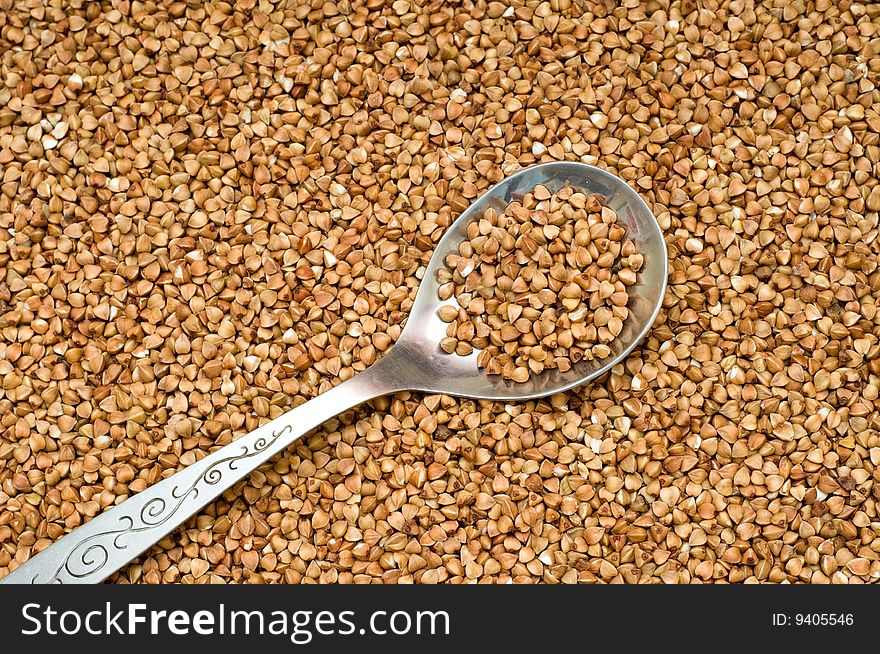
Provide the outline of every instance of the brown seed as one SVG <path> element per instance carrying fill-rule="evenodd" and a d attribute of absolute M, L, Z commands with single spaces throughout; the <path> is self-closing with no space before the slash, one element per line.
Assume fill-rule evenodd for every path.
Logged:
<path fill-rule="evenodd" d="M 439 308 L 438 313 L 439 317 L 445 322 L 449 323 L 456 319 L 458 313 L 458 309 L 451 305 L 444 305 Z"/>

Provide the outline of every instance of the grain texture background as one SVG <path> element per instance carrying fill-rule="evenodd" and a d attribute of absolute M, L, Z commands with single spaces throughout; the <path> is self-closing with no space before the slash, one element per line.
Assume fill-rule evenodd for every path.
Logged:
<path fill-rule="evenodd" d="M 523 166 L 542 161 L 578 159 L 619 174 L 643 195 L 664 228 L 671 259 L 668 291 L 659 320 L 641 347 L 600 382 L 543 401 L 506 405 L 402 393 L 344 414 L 241 483 L 112 579 L 153 583 L 767 582 L 868 583 L 880 576 L 877 465 L 880 461 L 880 273 L 877 269 L 880 142 L 880 5 L 840 0 L 591 2 L 580 0 L 179 2 L 0 0 L 0 575 L 97 513 L 370 365 L 397 339 L 431 249 L 453 218 L 488 186 Z"/>

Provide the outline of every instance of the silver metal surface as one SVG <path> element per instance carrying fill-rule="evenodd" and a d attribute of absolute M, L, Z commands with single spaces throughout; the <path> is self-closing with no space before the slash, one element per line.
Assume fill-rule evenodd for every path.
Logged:
<path fill-rule="evenodd" d="M 0 583 L 98 583 L 150 547 L 222 493 L 311 430 L 340 413 L 367 400 L 401 390 L 435 392 L 471 398 L 498 400 L 525 400 L 563 391 L 597 378 L 619 363 L 647 333 L 659 312 L 665 290 L 668 270 L 666 246 L 659 225 L 644 201 L 622 180 L 600 169 L 580 163 L 556 162 L 529 167 L 500 182 L 475 201 L 448 229 L 438 245 L 426 271 L 405 328 L 396 345 L 367 370 L 106 511 L 57 541 L 6 576 Z M 612 353 L 604 360 L 580 361 L 567 372 L 548 371 L 519 384 L 486 374 L 476 366 L 476 354 L 466 357 L 443 354 L 437 346 L 447 327 L 436 314 L 439 305 L 437 273 L 448 254 L 456 252 L 465 235 L 467 224 L 492 206 L 502 212 L 506 205 L 541 183 L 556 192 L 567 180 L 574 189 L 602 196 L 606 204 L 615 210 L 646 260 L 636 285 L 630 289 L 629 316 L 619 337 L 611 343 Z"/>

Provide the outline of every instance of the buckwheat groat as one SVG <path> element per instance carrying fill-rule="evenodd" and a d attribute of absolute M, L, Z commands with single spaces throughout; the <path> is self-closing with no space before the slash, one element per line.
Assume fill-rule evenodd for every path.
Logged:
<path fill-rule="evenodd" d="M 493 374 L 521 382 L 542 371 L 557 368 L 564 371 L 582 359 L 602 359 L 611 353 L 609 345 L 620 333 L 627 315 L 628 287 L 635 283 L 643 260 L 612 209 L 602 205 L 599 196 L 590 196 L 566 186 L 554 194 L 541 184 L 499 214 L 493 208 L 468 226 L 467 239 L 461 243 L 458 254 L 448 256 L 440 277 L 440 299 L 454 298 L 458 305 L 446 304 L 439 311 L 440 318 L 449 323 L 446 337 L 439 342 L 443 352 L 467 355 L 479 349 L 478 365 Z"/>

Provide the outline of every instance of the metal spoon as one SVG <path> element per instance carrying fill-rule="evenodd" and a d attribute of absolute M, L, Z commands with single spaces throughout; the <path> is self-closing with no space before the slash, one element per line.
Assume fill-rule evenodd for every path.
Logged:
<path fill-rule="evenodd" d="M 449 227 L 436 249 L 423 278 L 406 325 L 396 345 L 368 369 L 97 516 L 53 544 L 10 573 L 0 583 L 98 583 L 135 558 L 222 493 L 317 426 L 361 402 L 398 391 L 409 390 L 491 400 L 525 400 L 564 391 L 599 377 L 621 361 L 643 338 L 659 312 L 667 280 L 667 251 L 659 225 L 644 201 L 625 182 L 606 171 L 581 163 L 556 162 L 531 166 L 498 183 L 478 199 Z M 491 207 L 502 212 L 508 203 L 542 183 L 555 192 L 568 181 L 574 189 L 602 196 L 607 205 L 613 208 L 646 259 L 637 283 L 630 291 L 629 315 L 618 338 L 610 344 L 612 353 L 604 360 L 580 361 L 566 372 L 548 371 L 518 384 L 484 372 L 476 366 L 476 352 L 467 358 L 440 352 L 438 345 L 447 327 L 436 314 L 439 306 L 437 272 L 465 237 L 467 224 Z"/>

